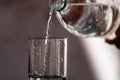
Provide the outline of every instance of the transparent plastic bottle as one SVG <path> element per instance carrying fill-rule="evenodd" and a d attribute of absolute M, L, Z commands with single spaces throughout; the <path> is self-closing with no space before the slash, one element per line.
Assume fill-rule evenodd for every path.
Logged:
<path fill-rule="evenodd" d="M 50 6 L 55 8 L 57 17 L 62 26 L 68 31 L 73 34 L 80 37 L 88 37 L 99 36 L 103 36 L 111 38 L 115 37 L 114 33 L 117 29 L 120 23 L 120 16 L 119 7 L 118 7 L 115 5 L 113 0 L 51 0 Z"/>

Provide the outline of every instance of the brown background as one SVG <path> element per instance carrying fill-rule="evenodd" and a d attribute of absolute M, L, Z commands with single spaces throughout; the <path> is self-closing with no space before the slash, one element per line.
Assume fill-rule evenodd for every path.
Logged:
<path fill-rule="evenodd" d="M 45 33 L 48 16 L 49 9 L 48 4 L 48 0 L 0 0 L 0 80 L 27 80 L 27 73 L 28 69 L 27 62 L 27 54 L 29 49 L 27 37 L 38 37 L 45 36 Z M 77 37 L 74 36 L 69 33 L 61 26 L 60 25 L 54 15 L 53 20 L 53 25 L 51 28 L 50 32 L 50 36 L 59 37 L 68 37 L 69 39 L 68 46 L 68 80 L 95 80 L 95 79 L 92 72 L 85 54 L 84 48 L 82 46 L 82 43 L 80 43 L 81 45 L 77 44 L 80 42 Z"/>

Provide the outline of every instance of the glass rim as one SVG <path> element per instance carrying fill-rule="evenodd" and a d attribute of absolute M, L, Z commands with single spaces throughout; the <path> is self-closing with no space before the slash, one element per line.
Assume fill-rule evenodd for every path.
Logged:
<path fill-rule="evenodd" d="M 42 39 L 45 40 L 47 38 L 43 37 L 29 37 L 28 40 L 38 40 Z M 47 39 L 69 39 L 66 37 L 50 37 Z"/>

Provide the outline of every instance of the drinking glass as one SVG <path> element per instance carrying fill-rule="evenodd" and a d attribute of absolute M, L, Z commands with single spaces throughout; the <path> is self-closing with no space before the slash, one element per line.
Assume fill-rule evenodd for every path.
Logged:
<path fill-rule="evenodd" d="M 67 38 L 47 38 L 49 39 L 43 38 L 31 38 L 29 39 L 30 45 L 30 51 L 28 55 L 29 62 L 27 63 L 29 64 L 28 67 L 29 67 L 28 74 L 29 80 L 66 80 L 67 74 Z M 47 44 L 45 43 L 46 41 L 47 39 Z"/>

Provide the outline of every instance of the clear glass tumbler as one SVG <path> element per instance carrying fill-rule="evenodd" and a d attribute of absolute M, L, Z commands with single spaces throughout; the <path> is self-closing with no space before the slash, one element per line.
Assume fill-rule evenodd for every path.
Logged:
<path fill-rule="evenodd" d="M 45 38 L 31 38 L 29 39 L 30 43 L 30 51 L 28 55 L 29 62 L 28 63 L 28 68 L 29 66 L 28 74 L 29 80 L 66 80 L 67 72 L 67 38 L 51 38 L 47 39 L 47 45 L 45 44 L 46 40 Z"/>

